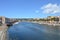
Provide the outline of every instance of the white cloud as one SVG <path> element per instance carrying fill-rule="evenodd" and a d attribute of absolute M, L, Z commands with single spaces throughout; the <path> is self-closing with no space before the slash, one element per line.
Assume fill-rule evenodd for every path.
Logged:
<path fill-rule="evenodd" d="M 60 5 L 54 4 L 48 3 L 50 4 L 45 5 L 41 7 L 43 13 L 60 13 Z"/>

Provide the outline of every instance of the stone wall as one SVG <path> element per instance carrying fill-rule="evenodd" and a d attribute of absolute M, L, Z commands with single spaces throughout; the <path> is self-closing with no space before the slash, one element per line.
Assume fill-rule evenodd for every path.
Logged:
<path fill-rule="evenodd" d="M 5 27 L 1 26 L 0 29 L 0 40 L 7 40 L 7 28 L 8 30 L 7 26 L 3 26 Z"/>

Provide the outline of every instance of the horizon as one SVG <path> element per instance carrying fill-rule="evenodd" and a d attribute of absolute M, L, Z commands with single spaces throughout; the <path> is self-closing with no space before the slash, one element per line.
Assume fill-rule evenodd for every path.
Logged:
<path fill-rule="evenodd" d="M 60 0 L 56 1 L 58 0 L 0 0 L 0 16 L 4 16 L 10 18 L 44 18 L 48 16 L 60 16 Z"/>
<path fill-rule="evenodd" d="M 12 16 L 12 19 L 16 19 L 14 18 L 18 19 L 31 19 L 31 17 L 29 18 L 28 17 L 26 18 L 22 17 L 24 18 L 17 17 L 19 18 L 15 17 L 13 18 Z M 60 16 L 47 16 L 45 17 L 42 18 L 54 17 L 60 17 Z M 4 16 L 0 16 L 1 17 L 10 18 L 5 16 Z M 41 17 L 37 18 L 38 19 Z"/>

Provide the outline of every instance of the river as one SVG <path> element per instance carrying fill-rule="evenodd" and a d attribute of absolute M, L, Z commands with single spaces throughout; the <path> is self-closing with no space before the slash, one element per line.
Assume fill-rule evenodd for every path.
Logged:
<path fill-rule="evenodd" d="M 7 33 L 8 37 L 8 40 L 60 40 L 60 27 L 58 26 L 53 27 L 53 26 L 44 25 L 35 23 L 27 22 L 21 22 L 18 24 L 14 25 L 9 28 L 7 32 L 8 34 Z"/>

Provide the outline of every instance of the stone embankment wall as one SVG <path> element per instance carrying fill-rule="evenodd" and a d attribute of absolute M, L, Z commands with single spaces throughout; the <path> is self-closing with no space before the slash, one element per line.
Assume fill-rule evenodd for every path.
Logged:
<path fill-rule="evenodd" d="M 7 40 L 7 28 L 8 30 L 7 26 L 0 26 L 0 40 Z"/>

